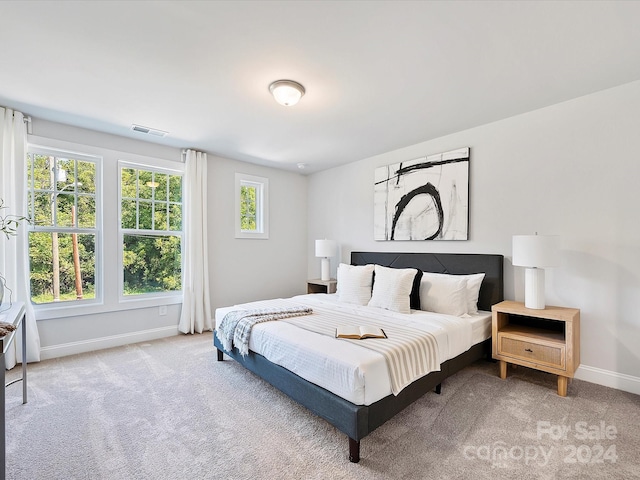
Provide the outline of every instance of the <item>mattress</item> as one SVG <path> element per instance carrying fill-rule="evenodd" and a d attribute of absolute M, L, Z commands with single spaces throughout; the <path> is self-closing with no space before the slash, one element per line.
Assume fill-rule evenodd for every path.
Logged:
<path fill-rule="evenodd" d="M 249 343 L 249 349 L 263 356 L 268 360 L 289 370 L 301 377 L 357 405 L 369 405 L 391 394 L 391 385 L 386 362 L 381 354 L 363 347 L 356 342 L 340 340 L 297 327 L 285 321 L 273 321 L 258 324 L 253 327 Z M 370 320 L 374 320 L 383 327 L 386 321 L 431 333 L 436 339 L 440 364 L 466 351 L 474 344 L 482 342 L 491 336 L 491 312 L 481 312 L 471 316 L 458 317 L 417 310 L 412 310 L 410 314 L 402 314 L 374 307 L 340 303 L 336 294 L 310 294 L 284 299 L 267 300 L 217 309 L 215 316 L 218 325 L 227 313 L 234 310 L 301 305 L 308 306 L 316 311 L 329 310 L 334 311 L 338 310 L 350 318 L 365 317 Z"/>

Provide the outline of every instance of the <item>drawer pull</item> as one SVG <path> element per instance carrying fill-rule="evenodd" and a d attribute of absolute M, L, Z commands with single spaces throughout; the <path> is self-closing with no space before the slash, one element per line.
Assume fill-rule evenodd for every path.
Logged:
<path fill-rule="evenodd" d="M 527 352 L 533 353 L 533 350 L 528 348 L 524 350 Z"/>

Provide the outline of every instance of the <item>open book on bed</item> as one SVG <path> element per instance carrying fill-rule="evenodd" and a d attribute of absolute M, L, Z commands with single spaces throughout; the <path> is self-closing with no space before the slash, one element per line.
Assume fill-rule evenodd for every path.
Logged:
<path fill-rule="evenodd" d="M 336 330 L 336 338 L 358 339 L 375 338 L 387 338 L 385 332 L 380 328 L 373 326 L 361 326 L 357 327 L 351 326 L 339 326 Z"/>

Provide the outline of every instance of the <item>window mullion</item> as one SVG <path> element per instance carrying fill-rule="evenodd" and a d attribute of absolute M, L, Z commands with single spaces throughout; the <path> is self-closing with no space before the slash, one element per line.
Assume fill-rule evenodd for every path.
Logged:
<path fill-rule="evenodd" d="M 171 205 L 170 196 L 170 188 L 171 176 L 167 175 L 166 179 L 165 194 L 165 226 L 166 230 L 170 230 L 170 203 Z"/>

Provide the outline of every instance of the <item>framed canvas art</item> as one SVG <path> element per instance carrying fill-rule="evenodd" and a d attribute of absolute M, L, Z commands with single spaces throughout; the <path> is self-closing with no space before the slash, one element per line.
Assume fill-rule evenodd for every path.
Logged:
<path fill-rule="evenodd" d="M 455 150 L 376 168 L 374 186 L 374 239 L 391 241 L 410 240 L 468 240 L 469 190 L 469 167 L 470 149 L 466 147 Z"/>

